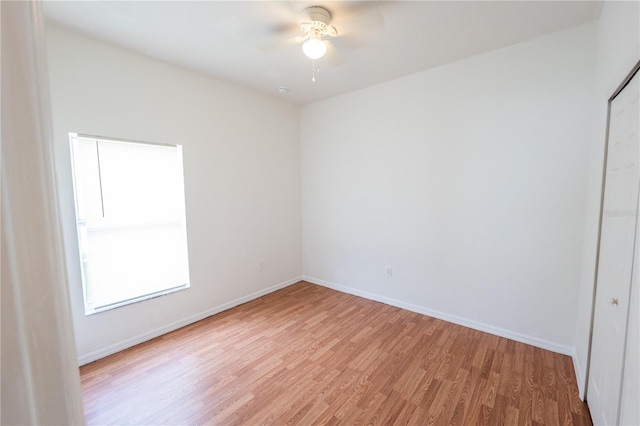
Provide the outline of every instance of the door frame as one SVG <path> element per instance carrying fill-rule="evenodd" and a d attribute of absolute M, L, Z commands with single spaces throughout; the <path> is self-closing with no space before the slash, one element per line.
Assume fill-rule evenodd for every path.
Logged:
<path fill-rule="evenodd" d="M 620 93 L 640 71 L 640 60 L 639 60 L 608 99 L 607 108 L 607 117 L 603 160 L 602 167 L 602 173 L 600 197 L 599 216 L 595 265 L 592 295 L 591 312 L 589 328 L 589 337 L 587 357 L 587 367 L 584 382 L 585 386 L 584 399 L 587 402 L 589 389 L 589 382 L 591 367 L 591 361 L 593 345 L 593 332 L 595 313 L 600 255 L 604 204 L 604 194 L 606 183 L 606 176 L 611 118 L 611 105 L 613 101 Z M 626 351 L 627 339 L 627 334 L 625 330 L 625 337 L 623 355 Z M 635 272 L 632 264 L 631 275 Z M 634 254 L 637 249 L 634 242 Z M 636 218 L 636 228 L 639 222 Z"/>

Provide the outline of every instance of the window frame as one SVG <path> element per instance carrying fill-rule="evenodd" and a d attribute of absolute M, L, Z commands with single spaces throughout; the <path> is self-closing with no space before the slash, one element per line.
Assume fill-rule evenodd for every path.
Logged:
<path fill-rule="evenodd" d="M 159 143 L 129 139 L 92 135 L 73 132 L 68 133 L 69 140 L 74 209 L 74 227 L 76 235 L 77 249 L 77 254 L 80 265 L 81 280 L 81 284 L 83 295 L 83 304 L 85 316 L 87 316 L 163 296 L 183 290 L 191 288 L 190 270 L 186 216 L 186 195 L 184 185 L 184 160 L 183 156 L 182 145 L 176 144 Z M 182 191 L 184 203 L 182 207 L 183 213 L 182 230 L 185 240 L 187 269 L 186 267 L 186 282 L 177 286 L 107 304 L 97 307 L 90 306 L 87 299 L 87 288 L 88 278 L 87 263 L 83 259 L 83 246 L 82 237 L 79 225 L 81 221 L 78 216 L 78 200 L 76 174 L 74 140 L 79 138 L 94 139 L 97 141 L 106 141 L 124 143 L 132 143 L 177 148 L 181 159 L 182 185 Z"/>

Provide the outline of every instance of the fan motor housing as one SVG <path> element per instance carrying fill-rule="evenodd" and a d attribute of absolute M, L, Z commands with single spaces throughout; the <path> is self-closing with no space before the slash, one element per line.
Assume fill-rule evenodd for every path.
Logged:
<path fill-rule="evenodd" d="M 306 9 L 305 10 L 309 17 L 309 21 L 314 22 L 319 22 L 327 26 L 331 20 L 331 16 L 330 12 L 326 9 L 322 7 L 318 6 L 313 6 Z"/>

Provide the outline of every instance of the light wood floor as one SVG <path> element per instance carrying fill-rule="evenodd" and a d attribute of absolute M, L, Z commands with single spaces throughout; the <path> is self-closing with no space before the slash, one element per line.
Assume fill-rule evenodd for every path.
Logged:
<path fill-rule="evenodd" d="M 229 425 L 288 424 L 448 424 L 465 425 L 488 424 L 576 424 L 591 424 L 587 408 L 579 399 L 571 359 L 565 356 L 386 305 L 302 282 L 83 367 L 81 374 L 86 419 L 89 424 L 211 424 Z"/>

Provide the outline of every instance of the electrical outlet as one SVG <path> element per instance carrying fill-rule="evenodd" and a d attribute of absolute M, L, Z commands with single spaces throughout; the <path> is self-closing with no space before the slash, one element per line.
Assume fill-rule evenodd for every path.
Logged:
<path fill-rule="evenodd" d="M 393 275 L 393 268 L 389 266 L 386 268 L 386 272 L 388 277 L 392 277 Z"/>

